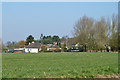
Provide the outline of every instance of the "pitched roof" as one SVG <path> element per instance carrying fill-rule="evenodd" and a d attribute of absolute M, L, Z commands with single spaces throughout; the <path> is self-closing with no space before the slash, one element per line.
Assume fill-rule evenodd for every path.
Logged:
<path fill-rule="evenodd" d="M 39 43 L 32 43 L 25 48 L 40 48 L 41 46 L 41 44 Z"/>
<path fill-rule="evenodd" d="M 49 48 L 60 48 L 56 45 L 51 45 L 53 46 L 49 46 Z"/>
<path fill-rule="evenodd" d="M 28 47 L 26 45 L 21 45 L 20 48 Z"/>

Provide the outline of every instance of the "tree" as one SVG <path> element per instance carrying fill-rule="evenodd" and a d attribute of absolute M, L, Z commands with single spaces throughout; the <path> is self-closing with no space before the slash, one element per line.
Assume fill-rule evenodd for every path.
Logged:
<path fill-rule="evenodd" d="M 42 43 L 45 44 L 52 44 L 52 37 L 50 36 L 43 36 Z"/>
<path fill-rule="evenodd" d="M 67 52 L 66 44 L 64 43 L 63 47 L 62 45 L 62 50 L 63 52 Z"/>
<path fill-rule="evenodd" d="M 3 42 L 1 38 L 0 39 L 0 48 L 1 50 L 3 46 Z"/>
<path fill-rule="evenodd" d="M 113 51 L 117 51 L 118 49 L 118 21 L 117 16 L 113 15 L 112 18 L 111 32 L 111 34 L 109 38 L 109 44 L 111 47 L 112 52 Z"/>
<path fill-rule="evenodd" d="M 12 41 L 8 41 L 6 44 L 7 48 L 18 48 L 18 46 L 17 46 L 15 41 L 10 42 Z"/>
<path fill-rule="evenodd" d="M 80 44 L 88 46 L 85 44 L 89 44 L 88 43 L 90 40 L 90 39 L 94 37 L 94 33 L 91 33 L 94 31 L 92 31 L 94 28 L 93 24 L 94 26 L 94 20 L 91 18 L 86 17 L 88 16 L 84 16 L 81 18 L 80 19 L 75 25 L 74 28 L 74 37 L 76 38 L 76 42 L 80 43 Z M 92 41 L 93 40 L 91 40 L 91 41 Z M 91 44 L 91 46 L 92 46 L 92 45 Z"/>
<path fill-rule="evenodd" d="M 41 34 L 40 39 L 40 41 L 43 37 L 43 34 Z"/>
<path fill-rule="evenodd" d="M 47 47 L 43 45 L 42 44 L 41 49 L 43 52 L 47 51 Z"/>
<path fill-rule="evenodd" d="M 74 28 L 74 38 L 76 42 L 81 44 L 82 45 L 86 45 L 86 48 L 92 50 L 101 50 L 101 52 L 103 48 L 105 51 L 105 45 L 107 45 L 111 46 L 111 49 L 116 50 L 118 49 L 118 32 L 117 28 L 118 24 L 117 20 L 117 16 L 113 15 L 112 18 L 112 22 L 109 18 L 107 19 L 103 17 L 102 16 L 100 20 L 97 20 L 99 21 L 93 19 L 86 16 L 84 16 L 81 18 L 80 19 L 75 25 Z"/>
<path fill-rule="evenodd" d="M 59 42 L 60 40 L 59 36 L 54 35 L 52 38 L 52 42 Z"/>
<path fill-rule="evenodd" d="M 23 40 L 20 41 L 15 44 L 19 47 L 23 46 L 27 43 Z"/>
<path fill-rule="evenodd" d="M 43 34 L 41 34 L 40 39 L 41 44 L 43 44 Z"/>
<path fill-rule="evenodd" d="M 26 45 L 30 45 L 28 44 L 34 41 L 34 37 L 31 35 L 29 35 L 26 40 Z"/>
<path fill-rule="evenodd" d="M 60 40 L 59 36 L 53 36 L 53 38 L 50 34 L 49 36 L 44 36 L 40 39 L 40 43 L 45 44 L 53 44 L 53 42 L 57 42 L 57 45 L 60 45 Z"/>
<path fill-rule="evenodd" d="M 107 25 L 104 17 L 102 17 L 101 20 L 96 22 L 95 25 L 95 38 L 96 46 L 96 50 L 99 49 L 105 49 L 105 45 L 107 44 L 106 39 L 107 41 L 106 32 L 106 27 Z"/>

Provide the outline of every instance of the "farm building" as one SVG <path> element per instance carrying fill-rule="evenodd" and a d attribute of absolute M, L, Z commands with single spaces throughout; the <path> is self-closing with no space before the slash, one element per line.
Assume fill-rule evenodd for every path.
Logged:
<path fill-rule="evenodd" d="M 41 51 L 41 44 L 39 43 L 35 43 L 33 42 L 31 43 L 27 46 L 25 48 L 25 52 L 28 53 L 39 53 L 37 52 Z"/>

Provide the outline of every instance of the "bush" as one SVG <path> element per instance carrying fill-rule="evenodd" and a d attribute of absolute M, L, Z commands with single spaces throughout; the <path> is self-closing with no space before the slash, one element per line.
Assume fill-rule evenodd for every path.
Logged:
<path fill-rule="evenodd" d="M 64 44 L 62 48 L 63 53 L 64 52 L 67 52 L 66 44 Z"/>
<path fill-rule="evenodd" d="M 55 52 L 61 52 L 61 51 L 58 47 L 57 49 L 56 47 Z"/>
<path fill-rule="evenodd" d="M 84 51 L 83 47 L 80 47 L 78 48 L 80 52 L 83 52 Z"/>
<path fill-rule="evenodd" d="M 46 52 L 47 51 L 47 47 L 45 46 L 41 46 L 41 51 Z"/>

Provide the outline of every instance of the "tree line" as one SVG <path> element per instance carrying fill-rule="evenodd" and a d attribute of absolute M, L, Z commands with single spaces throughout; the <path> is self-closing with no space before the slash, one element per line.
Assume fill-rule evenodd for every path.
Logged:
<path fill-rule="evenodd" d="M 25 41 L 23 40 L 17 42 L 15 41 L 8 41 L 6 44 L 6 46 L 3 45 L 3 47 L 2 45 L 3 49 L 8 48 L 18 48 L 22 47 L 26 45 L 26 46 L 30 44 L 28 43 L 32 43 L 34 41 L 36 43 L 40 43 L 44 45 L 51 44 L 53 44 L 55 41 L 59 47 L 60 45 L 60 40 L 59 36 L 53 35 L 55 36 L 48 35 L 50 36 L 43 36 L 43 34 L 41 34 L 40 39 L 36 40 L 35 40 L 33 36 L 31 35 L 28 36 Z"/>
<path fill-rule="evenodd" d="M 107 18 L 101 17 L 101 19 L 100 20 L 96 20 L 92 18 L 90 18 L 86 16 L 84 16 L 78 20 L 75 24 L 73 33 L 74 37 L 75 43 L 79 43 L 79 45 L 85 45 L 88 50 L 105 50 L 106 46 L 108 45 L 110 46 L 112 51 L 117 51 L 118 49 L 118 19 L 116 15 L 112 15 L 112 16 L 111 20 L 110 18 L 105 19 Z"/>

